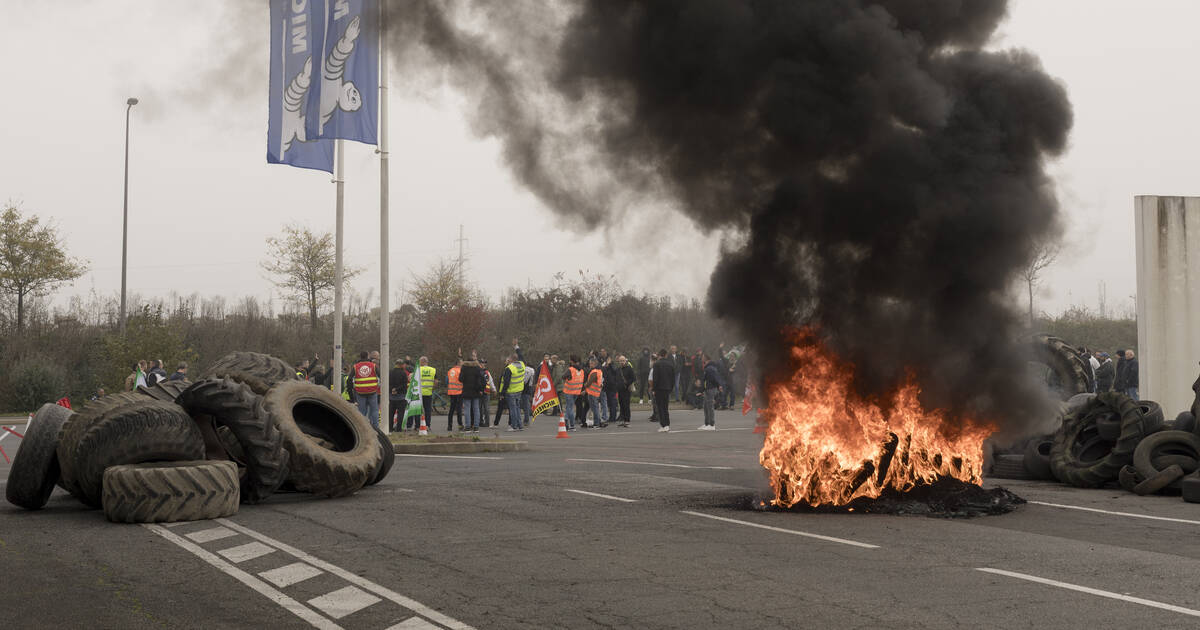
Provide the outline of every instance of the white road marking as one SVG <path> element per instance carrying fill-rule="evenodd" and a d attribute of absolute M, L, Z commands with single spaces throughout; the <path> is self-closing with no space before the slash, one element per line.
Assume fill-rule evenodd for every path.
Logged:
<path fill-rule="evenodd" d="M 454 619 L 413 600 L 372 582 L 358 575 L 324 561 L 296 548 L 290 546 L 250 529 L 223 518 L 216 520 L 223 525 L 270 545 L 300 560 L 346 580 L 364 589 L 398 604 L 453 630 L 475 630 L 470 626 Z"/>
<path fill-rule="evenodd" d="M 977 568 L 978 571 L 1015 578 L 1098 596 L 1160 609 L 1196 617 L 1200 617 L 1200 611 L 1155 601 L 1058 581 L 1026 574 L 990 568 Z"/>
<path fill-rule="evenodd" d="M 259 542 L 253 542 L 218 551 L 218 554 L 235 563 L 240 563 L 272 553 L 276 550 L 275 549 Z"/>
<path fill-rule="evenodd" d="M 335 619 L 340 619 L 382 600 L 354 586 L 348 586 L 326 594 L 310 599 L 307 603 Z"/>
<path fill-rule="evenodd" d="M 437 630 L 438 627 L 419 617 L 413 617 L 392 626 L 386 630 Z"/>
<path fill-rule="evenodd" d="M 234 578 L 288 610 L 314 627 L 324 630 L 342 630 L 341 626 L 326 619 L 319 614 L 248 573 L 232 565 L 195 544 L 159 525 L 143 524 L 144 527 L 195 555 L 224 573 Z"/>
<path fill-rule="evenodd" d="M 175 521 L 177 522 L 162 523 L 158 524 L 167 528 L 173 528 L 191 524 L 195 521 Z"/>
<path fill-rule="evenodd" d="M 322 574 L 321 570 L 301 562 L 291 564 L 259 573 L 260 577 L 280 588 L 289 586 Z"/>
<path fill-rule="evenodd" d="M 718 466 L 701 466 L 677 464 L 654 462 L 620 460 L 600 459 L 569 458 L 565 461 L 576 462 L 591 462 L 655 466 L 666 467 L 690 469 L 732 470 L 732 467 Z"/>
<path fill-rule="evenodd" d="M 216 527 L 187 534 L 184 536 L 194 542 L 202 544 L 229 537 L 239 535 L 235 532 L 225 527 Z"/>
<path fill-rule="evenodd" d="M 477 456 L 455 455 L 444 455 L 422 454 L 407 454 L 397 453 L 395 457 L 409 457 L 432 458 L 468 459 L 487 460 L 500 460 L 504 459 L 503 457 L 489 456 Z"/>
<path fill-rule="evenodd" d="M 1094 508 L 1036 501 L 1028 501 L 1028 503 L 1033 504 L 1065 509 L 1069 509 L 1099 513 L 1136 518 L 1200 525 L 1200 521 L 1176 518 L 1155 516 L 1142 514 L 1111 511 Z"/>
<path fill-rule="evenodd" d="M 874 549 L 879 548 L 879 546 L 850 540 L 771 526 L 696 512 L 684 510 L 682 513 L 714 520 L 748 526 L 783 533 L 806 537 L 863 548 Z"/>
<path fill-rule="evenodd" d="M 633 499 L 623 498 L 604 494 L 572 489 L 565 489 L 566 491 L 574 493 L 596 497 L 630 503 L 638 501 Z"/>

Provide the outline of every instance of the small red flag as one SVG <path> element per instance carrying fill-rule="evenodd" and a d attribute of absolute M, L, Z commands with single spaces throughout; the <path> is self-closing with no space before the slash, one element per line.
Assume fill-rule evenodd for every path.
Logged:
<path fill-rule="evenodd" d="M 550 409 L 559 404 L 557 392 L 550 374 L 548 363 L 542 363 L 540 367 L 540 371 L 534 395 L 532 400 L 533 412 L 533 420 L 542 413 Z"/>
<path fill-rule="evenodd" d="M 57 405 L 71 410 L 71 405 L 68 397 L 63 397 L 56 401 Z"/>

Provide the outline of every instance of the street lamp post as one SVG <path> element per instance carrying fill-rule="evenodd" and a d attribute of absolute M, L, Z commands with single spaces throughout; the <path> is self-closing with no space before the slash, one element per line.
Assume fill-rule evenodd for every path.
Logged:
<path fill-rule="evenodd" d="M 138 104 L 138 99 L 130 97 L 127 102 L 125 141 L 124 188 L 121 276 L 121 291 L 119 321 L 120 334 L 124 335 L 126 328 L 126 283 L 128 224 L 129 159 L 129 132 L 130 112 L 133 106 Z"/>

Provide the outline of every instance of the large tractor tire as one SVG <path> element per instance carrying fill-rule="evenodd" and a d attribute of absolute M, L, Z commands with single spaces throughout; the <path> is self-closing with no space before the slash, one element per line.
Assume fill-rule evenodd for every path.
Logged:
<path fill-rule="evenodd" d="M 367 484 L 368 486 L 377 484 L 383 480 L 389 473 L 394 464 L 395 458 L 394 446 L 391 441 L 388 435 L 377 429 L 376 430 L 379 438 L 379 442 L 382 453 L 382 458 L 380 464 L 372 478 Z"/>
<path fill-rule="evenodd" d="M 175 381 L 168 380 L 160 381 L 153 386 L 138 386 L 137 392 L 144 394 L 161 401 L 174 403 L 177 402 L 179 395 L 193 383 L 189 380 L 184 379 Z"/>
<path fill-rule="evenodd" d="M 1092 379 L 1075 349 L 1059 338 L 1043 334 L 1033 336 L 1031 343 L 1032 352 L 1030 358 L 1032 362 L 1044 365 L 1048 370 L 1046 385 L 1051 392 L 1061 400 L 1067 401 L 1078 394 L 1090 392 L 1092 388 Z"/>
<path fill-rule="evenodd" d="M 263 398 L 263 407 L 282 433 L 284 448 L 290 453 L 291 469 L 289 478 L 298 490 L 330 497 L 349 495 L 363 487 L 376 473 L 383 456 L 376 429 L 351 405 L 329 389 L 298 380 L 278 382 Z M 333 449 L 322 447 L 309 435 L 318 435 L 332 443 Z"/>
<path fill-rule="evenodd" d="M 89 505 L 100 507 L 104 473 L 111 466 L 154 462 L 203 459 L 205 454 L 204 441 L 199 429 L 182 407 L 139 395 L 140 400 L 120 407 L 95 419 L 80 436 L 71 454 L 71 467 L 79 498 Z"/>
<path fill-rule="evenodd" d="M 199 381 L 183 392 L 178 403 L 192 416 L 210 416 L 216 426 L 228 428 L 240 447 L 235 459 L 247 468 L 241 486 L 241 500 L 248 503 L 259 502 L 275 492 L 288 476 L 289 453 L 283 448 L 281 434 L 261 405 L 261 396 L 254 393 L 248 385 L 228 377 L 219 379 L 207 379 Z"/>
<path fill-rule="evenodd" d="M 111 394 L 85 404 L 79 412 L 73 415 L 63 424 L 58 441 L 57 453 L 61 476 L 58 484 L 76 497 L 82 498 L 76 479 L 74 467 L 75 453 L 80 438 L 90 426 L 101 418 L 114 413 L 120 413 L 123 408 L 151 399 L 135 391 Z"/>
<path fill-rule="evenodd" d="M 110 521 L 125 523 L 146 523 L 200 520 L 231 516 L 237 512 L 239 501 L 239 483 L 236 463 L 228 461 L 180 461 L 111 466 L 104 471 L 102 502 L 105 515 Z"/>
<path fill-rule="evenodd" d="M 73 414 L 70 409 L 54 404 L 46 403 L 34 415 L 24 434 L 21 444 L 12 460 L 5 489 L 7 500 L 14 505 L 27 509 L 34 510 L 44 507 L 60 476 L 60 470 L 57 454 L 57 446 L 62 427 Z"/>
<path fill-rule="evenodd" d="M 213 363 L 202 375 L 201 379 L 210 379 L 228 377 L 247 385 L 257 394 L 263 395 L 274 385 L 281 382 L 298 380 L 296 370 L 284 361 L 266 354 L 251 352 L 232 352 Z"/>
<path fill-rule="evenodd" d="M 1116 480 L 1122 467 L 1133 462 L 1134 450 L 1148 433 L 1141 410 L 1136 402 L 1125 395 L 1114 392 L 1105 392 L 1098 395 L 1091 404 L 1064 418 L 1063 425 L 1056 434 L 1051 454 L 1051 468 L 1056 478 L 1065 483 L 1081 487 L 1098 487 L 1109 481 Z M 1115 411 L 1121 419 L 1121 431 L 1116 441 L 1110 442 L 1100 437 L 1095 426 L 1095 412 L 1102 406 Z"/>

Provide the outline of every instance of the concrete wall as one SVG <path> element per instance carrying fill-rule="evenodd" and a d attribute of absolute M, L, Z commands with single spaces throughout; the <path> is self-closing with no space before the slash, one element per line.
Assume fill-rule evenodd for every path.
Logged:
<path fill-rule="evenodd" d="M 1200 197 L 1136 196 L 1135 201 L 1137 283 L 1138 353 L 1140 376 L 1140 397 L 1160 402 L 1168 419 L 1190 408 L 1194 394 L 1190 387 L 1199 372 L 1200 350 Z"/>

